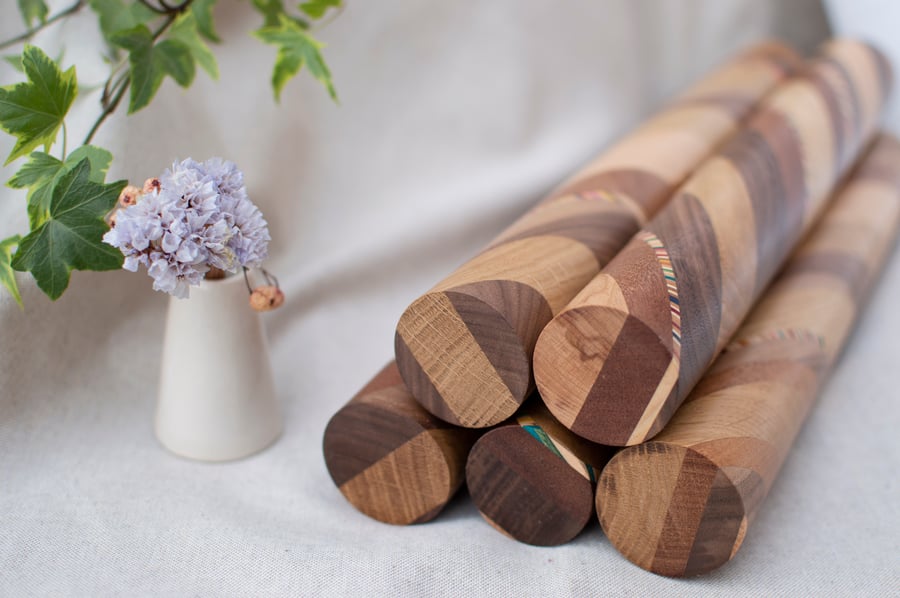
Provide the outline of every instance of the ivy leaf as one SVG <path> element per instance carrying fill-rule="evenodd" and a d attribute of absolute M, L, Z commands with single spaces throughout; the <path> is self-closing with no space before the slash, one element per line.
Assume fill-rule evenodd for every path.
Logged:
<path fill-rule="evenodd" d="M 45 222 L 49 216 L 50 203 L 53 191 L 61 176 L 71 170 L 83 159 L 87 158 L 90 165 L 90 180 L 99 183 L 103 182 L 112 159 L 112 154 L 106 150 L 93 146 L 81 146 L 72 152 L 64 162 L 44 152 L 33 152 L 27 161 L 7 184 L 14 188 L 29 188 L 28 197 L 28 212 L 31 228 L 35 229 Z"/>
<path fill-rule="evenodd" d="M 121 0 L 88 0 L 92 10 L 98 15 L 101 31 L 109 43 L 113 43 L 113 36 L 122 31 L 127 30 L 148 22 L 156 16 L 154 12 L 138 1 L 127 5 Z"/>
<path fill-rule="evenodd" d="M 96 146 L 88 145 L 79 147 L 70 153 L 66 159 L 64 164 L 66 171 L 71 170 L 78 166 L 83 159 L 88 159 L 90 167 L 89 176 L 89 180 L 96 183 L 103 183 L 113 158 L 112 154 L 107 150 Z"/>
<path fill-rule="evenodd" d="M 33 22 L 37 21 L 42 24 L 46 22 L 48 12 L 48 8 L 43 0 L 18 0 L 19 9 L 23 19 L 27 27 L 31 27 Z"/>
<path fill-rule="evenodd" d="M 151 31 L 144 25 L 139 25 L 133 28 L 116 33 L 112 38 L 113 43 L 129 51 L 129 58 L 131 82 L 131 92 L 128 113 L 134 113 L 149 104 L 167 74 L 183 87 L 189 86 L 195 74 L 194 59 L 189 47 L 184 43 L 176 39 L 168 39 L 155 45 Z"/>
<path fill-rule="evenodd" d="M 60 160 L 44 152 L 37 151 L 30 154 L 29 161 L 22 165 L 18 172 L 8 181 L 7 185 L 13 188 L 21 189 L 40 184 L 52 178 L 56 175 L 63 164 Z"/>
<path fill-rule="evenodd" d="M 311 73 L 326 89 L 333 100 L 337 101 L 337 96 L 331 78 L 331 74 L 320 52 L 323 45 L 313 38 L 291 19 L 281 15 L 278 27 L 265 27 L 255 32 L 256 36 L 265 43 L 279 46 L 272 77 L 272 84 L 276 99 L 280 101 L 280 94 L 286 83 L 306 65 Z"/>
<path fill-rule="evenodd" d="M 159 67 L 153 60 L 153 39 L 150 31 L 145 25 L 138 25 L 133 28 L 117 32 L 111 36 L 111 42 L 129 51 L 131 89 L 128 113 L 133 113 L 141 109 L 149 103 L 161 84 L 164 74 Z"/>
<path fill-rule="evenodd" d="M 97 183 L 90 180 L 91 168 L 88 158 L 84 158 L 76 166 L 61 177 L 53 190 L 48 219 L 42 225 L 22 239 L 12 262 L 14 270 L 31 272 L 40 288 L 53 300 L 57 299 L 67 287 L 72 269 L 102 271 L 120 268 L 124 258 L 119 250 L 102 242 L 102 236 L 109 228 L 102 219 L 116 203 L 118 196 L 126 181 L 104 184 Z"/>
<path fill-rule="evenodd" d="M 177 40 L 187 47 L 196 63 L 207 72 L 212 79 L 218 79 L 219 73 L 215 56 L 200 36 L 199 25 L 193 13 L 188 12 L 179 16 L 172 26 L 168 35 L 169 39 Z"/>
<path fill-rule="evenodd" d="M 190 13 L 195 18 L 197 29 L 201 35 L 210 41 L 218 44 L 221 40 L 215 32 L 213 20 L 212 9 L 217 0 L 194 0 L 191 4 L 191 9 Z"/>
<path fill-rule="evenodd" d="M 18 245 L 21 239 L 19 234 L 0 241 L 0 281 L 15 299 L 21 308 L 23 305 L 21 297 L 11 265 L 11 260 L 13 251 Z"/>
<path fill-rule="evenodd" d="M 276 27 L 280 24 L 280 19 L 285 13 L 284 6 L 282 0 L 252 0 L 253 5 L 259 13 L 263 14 L 264 20 L 263 27 Z"/>
<path fill-rule="evenodd" d="M 0 88 L 0 128 L 16 137 L 17 141 L 5 164 L 27 154 L 40 145 L 48 147 L 55 141 L 57 133 L 77 93 L 77 81 L 74 66 L 63 73 L 56 63 L 35 46 L 26 45 L 22 57 L 22 62 L 28 81 Z"/>
<path fill-rule="evenodd" d="M 189 87 L 195 75 L 194 59 L 190 50 L 184 43 L 175 39 L 167 39 L 153 46 L 152 58 L 162 72 L 170 75 L 181 87 Z"/>
<path fill-rule="evenodd" d="M 313 19 L 320 19 L 327 12 L 329 8 L 338 8 L 342 5 L 342 0 L 310 0 L 299 5 L 299 8 L 306 14 Z"/>

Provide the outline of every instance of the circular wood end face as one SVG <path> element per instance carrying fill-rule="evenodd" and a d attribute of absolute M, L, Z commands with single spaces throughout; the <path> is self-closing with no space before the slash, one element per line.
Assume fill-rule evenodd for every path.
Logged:
<path fill-rule="evenodd" d="M 602 528 L 615 548 L 634 564 L 657 574 L 673 577 L 691 577 L 712 571 L 730 560 L 741 543 L 747 524 L 744 505 L 739 492 L 724 470 L 703 455 L 691 449 L 661 442 L 649 442 L 622 451 L 611 460 L 600 477 L 596 497 L 596 506 Z"/>
<path fill-rule="evenodd" d="M 406 386 L 420 404 L 431 413 L 449 423 L 471 428 L 483 428 L 502 422 L 516 411 L 530 391 L 532 378 L 530 354 L 516 330 L 503 315 L 485 301 L 461 292 L 442 291 L 429 293 L 414 301 L 401 316 L 395 338 L 396 361 Z"/>
<path fill-rule="evenodd" d="M 400 525 L 424 522 L 434 518 L 451 498 L 454 490 L 448 458 L 431 432 L 410 418 L 366 405 L 348 405 L 334 416 L 326 429 L 324 440 L 324 456 L 329 473 L 345 498 L 362 513 L 379 521 Z"/>
<path fill-rule="evenodd" d="M 508 425 L 489 431 L 479 439 L 470 452 L 466 469 L 467 485 L 473 501 L 485 519 L 498 530 L 516 540 L 533 545 L 554 546 L 570 541 L 582 531 L 593 513 L 593 488 L 591 482 L 518 425 Z"/>
<path fill-rule="evenodd" d="M 612 308 L 591 306 L 585 306 L 565 310 L 558 315 L 544 328 L 535 347 L 534 360 L 535 381 L 540 394 L 547 407 L 560 423 L 572 429 L 582 409 L 588 401 L 600 373 L 628 316 L 627 312 Z"/>
<path fill-rule="evenodd" d="M 564 425 L 577 434 L 593 442 L 614 446 L 629 446 L 642 441 L 659 430 L 655 427 L 658 414 L 670 398 L 678 378 L 678 362 L 671 350 L 649 326 L 624 310 L 605 306 L 583 306 L 561 312 L 545 329 L 538 341 L 535 352 L 535 380 L 541 396 L 551 413 Z"/>

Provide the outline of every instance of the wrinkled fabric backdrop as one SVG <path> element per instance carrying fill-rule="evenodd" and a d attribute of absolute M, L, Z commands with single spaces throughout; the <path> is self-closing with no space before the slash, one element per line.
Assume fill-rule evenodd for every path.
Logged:
<path fill-rule="evenodd" d="M 320 449 L 325 422 L 391 357 L 394 326 L 404 306 L 474 253 L 557 183 L 711 67 L 758 38 L 781 37 L 808 52 L 829 33 L 825 10 L 813 0 L 540 2 L 504 0 L 480 3 L 348 0 L 348 10 L 320 33 L 342 103 L 336 107 L 306 73 L 288 85 L 278 106 L 268 84 L 275 51 L 247 35 L 260 21 L 246 2 L 222 0 L 216 8 L 221 79 L 213 83 L 201 71 L 189 92 L 167 80 L 151 107 L 127 119 L 122 109 L 102 129 L 95 142 L 115 152 L 110 178 L 137 181 L 158 174 L 176 158 L 224 156 L 243 168 L 252 198 L 268 217 L 273 238 L 268 267 L 279 276 L 288 298 L 284 308 L 264 316 L 286 429 L 271 449 L 238 463 L 208 465 L 175 458 L 156 444 L 152 423 L 167 297 L 152 291 L 146 274 L 74 272 L 68 293 L 52 304 L 23 275 L 24 312 L 0 292 L 0 592 L 5 596 L 489 595 L 878 595 L 898 589 L 898 502 L 897 389 L 900 318 L 893 302 L 900 287 L 900 262 L 896 256 L 736 560 L 710 575 L 689 582 L 659 578 L 626 562 L 603 537 L 596 521 L 572 544 L 550 549 L 517 544 L 488 527 L 462 492 L 433 524 L 396 528 L 365 518 L 344 501 L 327 474 Z M 61 40 L 83 83 L 98 83 L 105 77 L 92 15 L 82 15 L 39 41 L 52 55 Z M 0 237 L 27 230 L 23 192 L 0 189 Z M 80 140 L 98 112 L 95 90 L 70 118 L 69 139 Z M 22 30 L 11 0 L 4 0 L 0 38 Z M 2 136 L 0 154 L 9 153 L 11 138 Z M 3 63 L 2 82 L 17 77 Z"/>

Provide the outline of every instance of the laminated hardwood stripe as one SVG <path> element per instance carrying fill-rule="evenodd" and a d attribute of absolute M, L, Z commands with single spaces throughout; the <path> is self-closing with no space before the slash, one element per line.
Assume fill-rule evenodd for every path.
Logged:
<path fill-rule="evenodd" d="M 432 463 L 439 463 L 443 455 L 439 447 L 427 432 L 422 432 L 341 485 L 340 490 L 349 501 L 371 517 L 380 520 L 395 519 L 391 523 L 410 524 L 424 520 L 445 505 L 455 489 L 451 487 L 451 479 L 447 469 L 431 469 L 427 484 L 422 485 L 411 492 L 405 484 L 406 472 L 420 470 Z M 380 495 L 392 496 L 390 502 L 383 500 Z"/>
<path fill-rule="evenodd" d="M 406 382 L 413 395 L 428 401 L 424 406 L 437 416 L 451 423 L 473 427 L 484 427 L 491 424 L 496 411 L 503 411 L 507 416 L 516 410 L 520 402 L 511 392 L 500 374 L 485 354 L 467 325 L 460 318 L 448 296 L 443 293 L 432 293 L 419 300 L 430 302 L 428 308 L 423 308 L 418 320 L 406 320 L 398 330 L 395 343 L 398 365 L 407 369 L 421 370 L 421 374 L 412 377 Z M 421 342 L 423 335 L 418 332 L 419 327 L 434 327 L 446 341 L 446 345 L 454 349 L 453 356 L 435 355 L 430 346 Z M 479 399 L 483 392 L 497 398 L 491 403 L 489 411 L 482 410 Z M 461 379 L 465 383 L 455 383 L 449 379 Z M 442 391 L 437 393 L 435 387 L 442 387 Z M 478 376 L 469 376 L 473 372 L 477 372 Z"/>
<path fill-rule="evenodd" d="M 576 181 L 554 193 L 554 197 L 583 194 L 601 191 L 608 193 L 621 194 L 641 204 L 645 201 L 658 202 L 671 191 L 671 184 L 649 170 L 629 169 L 608 170 L 586 178 Z"/>
<path fill-rule="evenodd" d="M 785 83 L 764 100 L 745 126 L 675 192 L 674 197 L 637 235 L 650 250 L 641 252 L 634 240 L 549 323 L 535 345 L 535 382 L 550 410 L 594 442 L 631 445 L 650 438 L 664 426 L 718 354 L 789 255 L 823 211 L 831 188 L 846 172 L 849 158 L 861 154 L 885 101 L 873 53 L 862 43 L 844 40 L 828 44 L 803 74 Z M 596 284 L 607 288 L 612 277 L 626 300 L 629 323 L 618 328 L 603 324 L 601 315 L 620 310 L 594 289 Z M 839 292 L 829 296 L 845 305 L 817 306 L 812 294 L 802 296 L 811 304 L 808 319 L 834 307 L 834 330 L 844 330 L 854 315 Z M 820 284 L 808 277 L 853 267 L 847 259 L 824 255 L 815 267 L 809 262 L 804 285 Z M 579 381 L 595 376 L 590 393 L 571 396 L 573 370 L 591 369 L 577 374 Z M 585 343 L 603 348 L 588 361 L 573 360 Z M 803 319 L 799 326 L 824 336 L 824 331 Z M 573 328 L 567 311 L 577 311 L 579 327 Z M 661 347 L 668 347 L 672 357 L 663 364 Z M 579 403 L 582 413 L 572 415 L 571 405 Z M 656 281 L 645 274 L 654 269 L 660 273 Z M 615 329 L 623 338 L 607 337 Z M 820 282 L 830 291 L 834 283 Z M 878 176 L 891 176 L 884 168 Z"/>
<path fill-rule="evenodd" d="M 601 474 L 596 500 L 601 524 L 614 546 L 632 562 L 655 573 L 678 577 L 704 574 L 734 558 L 776 477 L 828 373 L 846 342 L 865 296 L 886 259 L 900 228 L 900 142 L 881 135 L 863 157 L 864 163 L 854 171 L 853 177 L 836 191 L 834 202 L 747 318 L 718 359 L 654 440 L 620 451 Z M 891 178 L 889 164 L 895 167 Z"/>
<path fill-rule="evenodd" d="M 477 285 L 494 286 L 506 280 L 525 285 L 540 294 L 554 316 L 607 264 L 644 222 L 666 202 L 677 186 L 740 125 L 755 104 L 800 63 L 791 50 L 777 44 L 767 44 L 760 49 L 738 57 L 698 83 L 654 117 L 611 146 L 503 232 L 488 247 L 412 303 L 404 312 L 397 327 L 397 356 L 402 375 L 418 401 L 437 416 L 472 428 L 496 424 L 512 414 L 532 387 L 521 382 L 532 377 L 532 358 L 538 330 L 545 325 L 542 301 L 514 298 L 512 292 L 478 291 Z M 444 303 L 456 304 L 456 317 L 443 308 Z M 471 350 L 481 355 L 464 355 Z"/>
<path fill-rule="evenodd" d="M 606 264 L 639 228 L 639 223 L 628 207 L 620 210 L 607 210 L 586 214 L 580 214 L 554 220 L 552 223 L 544 223 L 503 239 L 504 243 L 536 237 L 547 236 L 563 237 L 581 243 L 593 253 L 598 264 Z"/>
<path fill-rule="evenodd" d="M 711 570 L 725 563 L 729 559 L 739 535 L 744 518 L 744 511 L 739 492 L 724 471 L 719 470 L 714 479 L 690 550 L 690 554 L 682 574 L 689 577 Z"/>
<path fill-rule="evenodd" d="M 396 362 L 391 362 L 328 421 L 323 440 L 323 453 L 330 476 L 345 498 L 361 512 L 380 521 L 393 524 L 407 524 L 427 521 L 436 516 L 462 484 L 467 453 L 479 434 L 475 431 L 451 426 L 429 413 L 416 402 L 401 381 Z"/>
<path fill-rule="evenodd" d="M 688 194 L 683 194 L 647 229 L 657 234 L 667 248 L 678 283 L 681 306 L 688 305 L 691 309 L 681 309 L 681 335 L 682 343 L 678 381 L 679 387 L 691 388 L 714 356 L 720 331 L 722 274 L 715 233 L 708 216 L 697 198 Z M 683 234 L 687 230 L 693 234 Z"/>
<path fill-rule="evenodd" d="M 672 354 L 658 342 L 658 336 L 638 319 L 629 316 L 625 320 L 609 353 L 610 357 L 592 386 L 571 427 L 575 433 L 590 438 L 598 427 L 620 431 L 618 436 L 613 432 L 609 437 L 608 444 L 624 445 L 631 434 L 632 428 L 631 423 L 639 419 L 656 392 L 659 381 L 663 379 L 673 360 Z M 607 394 L 598 401 L 598 393 L 603 393 L 610 389 L 627 389 L 627 393 L 621 393 L 621 401 Z M 634 350 L 642 346 L 656 347 L 652 353 Z M 630 363 L 630 368 L 618 367 L 622 363 Z"/>

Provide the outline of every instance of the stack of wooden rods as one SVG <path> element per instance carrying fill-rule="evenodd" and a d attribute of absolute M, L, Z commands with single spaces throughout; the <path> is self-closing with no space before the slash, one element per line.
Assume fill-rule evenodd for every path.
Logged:
<path fill-rule="evenodd" d="M 532 357 L 535 342 L 545 324 L 599 272 L 652 215 L 656 213 L 682 181 L 735 130 L 762 97 L 803 63 L 794 52 L 778 44 L 765 44 L 743 54 L 705 78 L 653 118 L 614 145 L 504 231 L 491 245 L 411 304 L 398 321 L 394 350 L 400 371 L 411 393 L 426 409 L 447 422 L 468 427 L 488 427 L 511 417 L 533 388 Z"/>
<path fill-rule="evenodd" d="M 412 395 L 395 374 L 396 366 L 389 366 L 333 417 L 325 432 L 325 458 L 328 469 L 344 496 L 363 513 L 385 522 L 401 524 L 425 521 L 436 515 L 464 478 L 465 452 L 478 436 L 446 425 L 414 404 L 416 400 L 440 413 L 441 388 L 462 402 L 481 402 L 483 416 L 457 418 L 445 410 L 442 417 L 451 422 L 480 427 L 501 421 L 515 410 L 533 385 L 530 367 L 532 347 L 543 325 L 597 272 L 716 145 L 735 132 L 739 124 L 766 93 L 799 68 L 803 61 L 791 50 L 779 44 L 769 43 L 754 47 L 701 80 L 643 126 L 614 145 L 509 228 L 489 248 L 409 308 L 401 320 L 396 340 L 398 357 L 413 372 L 422 371 L 408 351 L 408 346 L 433 343 L 435 358 L 449 359 L 445 367 L 453 372 L 434 385 L 429 378 L 406 374 Z M 469 357 L 458 354 L 440 334 L 428 340 L 426 330 L 411 334 L 408 326 L 440 327 L 447 319 L 471 352 Z M 435 301 L 446 308 L 451 299 L 457 307 L 441 310 L 435 320 L 415 308 Z M 440 450 L 412 448 L 424 442 L 420 431 L 428 430 L 428 444 L 435 443 Z M 446 471 L 446 480 L 437 484 L 427 471 Z M 497 410 L 498 396 L 514 396 L 512 402 Z M 502 339 L 498 345 L 478 344 L 475 338 Z"/>
<path fill-rule="evenodd" d="M 890 69 L 881 54 L 859 41 L 839 40 L 827 43 L 803 73 L 775 90 L 742 130 L 680 188 L 674 198 L 544 330 L 536 346 L 534 360 L 536 383 L 546 404 L 559 421 L 577 434 L 598 443 L 621 446 L 635 445 L 659 433 L 733 333 L 794 246 L 822 212 L 830 190 L 872 136 L 891 83 Z"/>
<path fill-rule="evenodd" d="M 660 435 L 652 441 L 623 450 L 615 456 L 602 473 L 596 497 L 601 524 L 613 545 L 634 564 L 664 576 L 692 576 L 710 571 L 730 560 L 740 547 L 826 377 L 843 348 L 864 301 L 896 241 L 900 219 L 900 142 L 881 136 L 852 175 L 816 229 L 795 254 L 718 359 Z"/>

